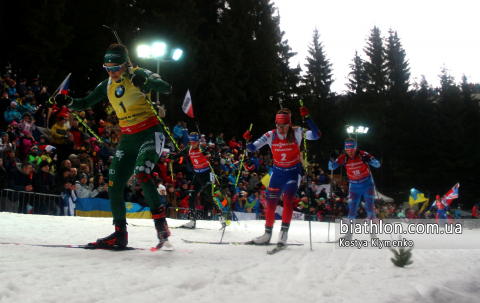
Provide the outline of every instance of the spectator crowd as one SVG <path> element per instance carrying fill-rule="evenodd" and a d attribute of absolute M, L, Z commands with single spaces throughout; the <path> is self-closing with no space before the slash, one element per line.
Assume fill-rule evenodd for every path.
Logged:
<path fill-rule="evenodd" d="M 23 78 L 16 80 L 6 74 L 0 80 L 0 105 L 3 113 L 0 117 L 0 189 L 11 189 L 20 193 L 13 199 L 1 199 L 0 211 L 26 212 L 30 209 L 39 214 L 65 214 L 60 201 L 53 203 L 47 198 L 36 198 L 29 202 L 29 206 L 12 203 L 32 192 L 44 194 L 59 195 L 73 199 L 94 197 L 108 199 L 108 176 L 109 168 L 122 137 L 114 109 L 109 103 L 102 103 L 95 111 L 91 108 L 78 112 L 72 112 L 65 107 L 58 108 L 51 102 L 47 87 L 39 85 L 38 78 L 28 82 Z M 201 136 L 201 144 L 210 149 L 210 163 L 216 178 L 215 198 L 223 205 L 223 211 L 233 210 L 239 212 L 255 213 L 258 218 L 264 218 L 266 207 L 266 188 L 268 175 L 273 166 L 272 155 L 269 149 L 246 154 L 243 162 L 244 144 L 234 136 L 227 140 L 221 132 L 216 137 L 211 133 Z M 348 216 L 348 183 L 330 179 L 318 163 L 308 163 L 308 182 L 302 180 L 294 201 L 294 211 L 304 214 L 315 220 L 325 221 Z M 188 212 L 188 194 L 194 174 L 186 160 L 170 161 L 169 154 L 179 153 L 174 144 L 167 136 L 166 147 L 167 151 L 161 156 L 151 174 L 161 196 L 162 202 L 168 209 L 170 218 L 186 219 Z M 403 210 L 380 200 L 375 202 L 375 212 L 379 218 L 427 218 L 433 215 L 423 211 Z M 125 201 L 147 206 L 142 188 L 132 176 L 123 193 Z M 182 149 L 188 145 L 188 128 L 186 122 L 178 121 L 172 132 L 177 145 Z M 196 205 L 197 209 L 214 215 L 211 204 L 204 201 L 205 197 L 198 195 Z M 357 218 L 367 218 L 363 201 L 357 209 Z M 317 189 L 324 184 L 330 184 L 333 193 Z"/>

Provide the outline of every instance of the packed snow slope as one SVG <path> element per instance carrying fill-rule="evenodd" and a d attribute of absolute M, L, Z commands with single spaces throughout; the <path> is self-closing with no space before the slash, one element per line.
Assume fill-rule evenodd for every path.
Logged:
<path fill-rule="evenodd" d="M 219 222 L 198 221 L 197 226 L 213 230 L 194 230 L 174 229 L 169 241 L 176 247 L 173 252 L 141 250 L 117 252 L 113 251 L 42 247 L 4 244 L 0 246 L 0 302 L 212 302 L 432 302 L 480 302 L 480 244 L 471 249 L 413 249 L 413 264 L 405 268 L 395 267 L 389 259 L 394 255 L 387 249 L 336 249 L 334 244 L 314 243 L 312 252 L 309 243 L 308 222 L 293 221 L 289 235 L 289 243 L 305 243 L 305 246 L 292 246 L 274 255 L 265 254 L 272 247 L 191 244 L 185 243 L 181 239 L 208 241 L 220 241 Z M 87 244 L 114 231 L 111 218 L 61 217 L 0 213 L 0 242 L 24 244 Z M 158 243 L 152 220 L 131 220 L 129 221 L 129 246 L 149 249 Z M 244 221 L 239 224 L 233 223 L 225 231 L 224 241 L 245 241 L 263 233 L 264 221 Z M 312 222 L 312 242 L 326 241 L 328 224 Z M 480 239 L 480 230 L 469 230 L 472 239 Z M 169 220 L 170 226 L 178 226 L 186 221 Z M 277 239 L 280 222 L 276 222 L 273 239 Z"/>

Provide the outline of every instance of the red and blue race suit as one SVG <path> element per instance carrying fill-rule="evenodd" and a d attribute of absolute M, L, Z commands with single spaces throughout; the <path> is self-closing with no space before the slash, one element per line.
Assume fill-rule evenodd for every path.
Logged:
<path fill-rule="evenodd" d="M 283 195 L 283 206 L 282 223 L 290 223 L 292 218 L 293 210 L 293 199 L 298 189 L 301 178 L 300 145 L 304 129 L 300 128 L 294 129 L 295 137 L 293 143 L 288 143 L 286 136 L 281 136 L 276 129 L 265 133 L 261 138 L 247 146 L 248 150 L 252 152 L 258 150 L 263 146 L 268 144 L 272 150 L 274 165 L 267 192 L 266 227 L 273 227 L 275 220 L 275 212 L 279 198 Z M 316 124 L 310 119 L 306 120 L 312 130 L 305 133 L 306 139 L 311 140 L 315 140 L 319 139 L 321 135 Z"/>
<path fill-rule="evenodd" d="M 375 167 L 380 167 L 380 162 L 367 152 L 358 150 L 353 159 L 346 154 L 343 154 L 334 161 L 329 161 L 329 170 L 335 169 L 341 165 L 345 166 L 350 183 L 349 192 L 349 212 L 348 219 L 355 219 L 360 200 L 363 194 L 365 201 L 365 209 L 367 213 L 367 217 L 371 220 L 375 219 L 374 204 L 374 200 L 375 190 L 372 178 L 370 174 L 369 168 L 362 158 L 366 157 L 370 157 L 370 164 Z"/>

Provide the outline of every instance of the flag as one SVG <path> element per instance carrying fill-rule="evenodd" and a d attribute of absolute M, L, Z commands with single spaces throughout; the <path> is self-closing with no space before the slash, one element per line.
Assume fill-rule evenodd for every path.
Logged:
<path fill-rule="evenodd" d="M 430 193 L 429 191 L 426 198 L 428 199 L 426 201 L 420 210 L 421 213 L 425 208 L 427 205 L 428 207 L 429 201 Z"/>
<path fill-rule="evenodd" d="M 458 193 L 459 183 L 456 183 L 442 198 L 442 200 L 445 200 L 447 205 L 450 206 L 450 205 L 453 200 L 458 198 Z"/>
<path fill-rule="evenodd" d="M 70 78 L 71 74 L 72 73 L 70 73 L 61 84 L 58 88 L 53 95 L 53 98 L 57 95 L 59 94 L 68 95 L 69 83 Z"/>
<path fill-rule="evenodd" d="M 182 107 L 183 110 L 189 117 L 194 118 L 193 109 L 191 98 L 189 90 L 188 89 Z"/>
<path fill-rule="evenodd" d="M 409 199 L 409 203 L 412 208 L 414 204 L 419 203 L 426 201 L 427 201 L 427 198 L 425 198 L 423 193 L 421 193 L 417 190 L 413 188 L 412 187 L 411 192 Z"/>
<path fill-rule="evenodd" d="M 272 174 L 272 170 L 267 174 L 260 180 L 263 185 L 267 188 L 268 188 L 270 180 Z"/>
<path fill-rule="evenodd" d="M 96 198 L 78 198 L 76 201 L 76 216 L 91 217 L 113 217 L 112 211 L 110 205 L 110 201 L 106 199 Z M 137 203 L 125 202 L 126 210 L 126 218 L 147 219 L 151 219 L 152 217 L 149 207 L 145 207 L 141 206 Z"/>

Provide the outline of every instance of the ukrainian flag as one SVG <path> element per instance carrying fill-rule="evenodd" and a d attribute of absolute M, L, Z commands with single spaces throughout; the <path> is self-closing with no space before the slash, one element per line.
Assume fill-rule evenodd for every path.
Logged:
<path fill-rule="evenodd" d="M 425 195 L 412 187 L 411 192 L 409 199 L 409 203 L 412 208 L 414 204 L 423 202 L 427 201 L 427 198 L 423 196 Z"/>
<path fill-rule="evenodd" d="M 76 216 L 91 217 L 113 217 L 110 205 L 110 201 L 106 199 L 94 198 L 78 198 L 76 201 Z M 125 202 L 127 212 L 126 215 L 127 218 L 144 219 L 152 219 L 152 215 L 149 207 L 143 207 L 136 203 Z"/>
<path fill-rule="evenodd" d="M 270 170 L 270 172 L 263 177 L 262 176 L 261 182 L 267 189 L 269 186 L 270 179 L 272 174 L 272 170 Z"/>

